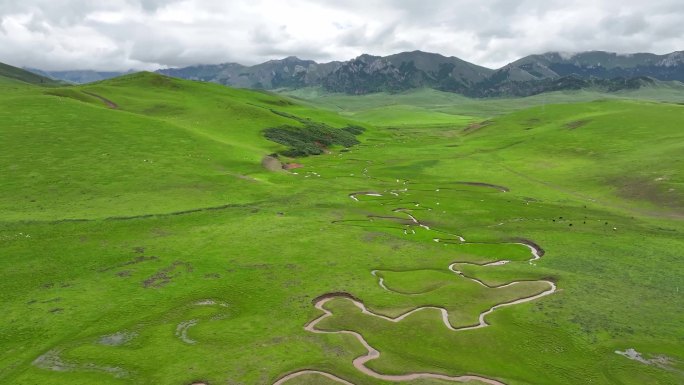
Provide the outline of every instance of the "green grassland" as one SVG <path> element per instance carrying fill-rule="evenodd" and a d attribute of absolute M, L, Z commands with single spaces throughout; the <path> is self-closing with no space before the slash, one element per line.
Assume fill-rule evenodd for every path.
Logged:
<path fill-rule="evenodd" d="M 44 86 L 58 86 L 63 84 L 61 82 L 27 71 L 2 63 L 0 63 L 0 84 L 32 84 Z"/>
<path fill-rule="evenodd" d="M 3 122 L 3 145 L 12 149 L 1 154 L 7 178 L 0 204 L 6 218 L 57 219 L 103 217 L 180 211 L 205 206 L 246 203 L 260 195 L 264 200 L 278 187 L 270 182 L 271 176 L 259 165 L 263 156 L 278 150 L 280 146 L 263 138 L 260 130 L 284 124 L 299 125 L 296 121 L 274 114 L 271 110 L 295 113 L 314 120 L 324 120 L 335 126 L 343 126 L 348 122 L 334 114 L 289 104 L 281 105 L 284 100 L 267 94 L 231 89 L 217 85 L 187 82 L 144 73 L 82 87 L 19 90 L 5 95 L 0 117 Z M 93 95 L 106 95 L 117 107 L 109 108 Z M 250 186 L 250 196 L 246 197 L 241 186 Z"/>
<path fill-rule="evenodd" d="M 306 369 L 325 372 L 354 384 L 381 385 L 395 383 L 361 373 L 351 362 L 368 352 L 356 337 L 339 331 L 356 331 L 381 354 L 365 366 L 381 376 L 420 373 L 479 376 L 512 385 L 545 384 L 681 384 L 684 379 L 683 254 L 684 210 L 684 105 L 652 101 L 583 99 L 528 108 L 510 107 L 527 101 L 483 101 L 481 105 L 447 98 L 432 105 L 436 94 L 409 96 L 424 99 L 423 106 L 406 100 L 395 110 L 378 95 L 344 99 L 359 106 L 336 111 L 293 98 L 141 73 L 78 87 L 43 88 L 12 80 L 0 81 L 0 169 L 4 170 L 0 196 L 0 288 L 3 310 L 0 320 L 0 383 L 7 384 L 273 384 L 284 375 Z M 300 125 L 304 118 L 337 128 L 360 124 L 366 128 L 357 146 L 327 148 L 323 155 L 281 160 L 302 163 L 302 168 L 272 172 L 260 165 L 264 156 L 287 148 L 263 137 L 265 128 Z M 477 323 L 479 314 L 497 304 L 548 292 L 549 281 L 558 287 L 552 294 L 498 309 L 485 317 L 488 327 L 460 330 Z M 340 383 L 319 374 L 305 374 L 285 382 L 289 385 Z M 303 326 L 325 314 L 313 304 L 328 293 L 338 293 L 322 306 L 330 313 L 309 332 Z M 614 353 L 631 348 L 656 361 L 644 363 Z M 452 381 L 423 378 L 404 382 L 411 385 L 446 384 Z M 532 240 L 546 251 L 538 260 L 522 240 Z M 450 329 L 436 308 L 447 309 Z M 389 320 L 427 305 L 397 322 Z M 363 301 L 365 313 L 349 299 Z"/>
<path fill-rule="evenodd" d="M 657 82 L 652 86 L 639 89 L 607 93 L 590 89 L 575 91 L 557 91 L 521 98 L 501 98 L 473 99 L 458 94 L 430 89 L 419 89 L 398 93 L 376 93 L 358 96 L 330 93 L 313 88 L 294 90 L 282 90 L 284 94 L 315 106 L 335 111 L 345 116 L 380 126 L 393 125 L 424 125 L 446 123 L 458 124 L 469 118 L 491 117 L 537 106 L 606 100 L 647 100 L 680 103 L 684 102 L 684 85 L 678 82 Z"/>

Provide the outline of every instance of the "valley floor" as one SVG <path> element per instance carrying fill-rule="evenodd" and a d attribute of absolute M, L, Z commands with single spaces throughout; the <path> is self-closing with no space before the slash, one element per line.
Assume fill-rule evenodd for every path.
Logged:
<path fill-rule="evenodd" d="M 684 215 L 683 130 L 684 106 L 662 103 L 611 101 L 538 107 L 498 117 L 483 125 L 475 118 L 444 124 L 371 127 L 349 151 L 333 148 L 329 154 L 299 159 L 302 168 L 273 173 L 255 167 L 249 151 L 264 153 L 269 146 L 241 131 L 251 141 L 247 147 L 168 106 L 140 107 L 116 87 L 89 90 L 108 105 L 89 108 L 106 109 L 113 128 L 117 119 L 140 123 L 128 139 L 149 149 L 133 167 L 117 170 L 120 160 L 99 157 L 82 175 L 65 165 L 57 147 L 32 160 L 19 153 L 1 158 L 3 169 L 18 170 L 34 161 L 52 165 L 44 169 L 30 169 L 1 191 L 0 242 L 3 312 L 0 318 L 0 382 L 8 384 L 351 384 L 416 384 L 478 383 L 517 385 L 540 384 L 680 384 L 684 381 L 683 252 Z M 6 116 L 17 124 L 40 128 L 35 135 L 62 142 L 64 130 L 50 131 L 51 119 Z M 33 194 L 25 187 L 52 174 L 68 172 L 69 184 Z M 126 154 L 107 133 L 91 142 L 90 156 Z M 186 136 L 178 136 L 162 125 L 147 138 L 145 131 L 167 113 Z M 96 171 L 106 173 L 91 187 L 83 176 Z M 175 171 L 186 179 L 154 179 Z M 305 110 L 287 110 L 314 119 L 324 119 Z M 163 157 L 182 148 L 184 158 Z M 132 184 L 115 186 L 118 177 Z"/>

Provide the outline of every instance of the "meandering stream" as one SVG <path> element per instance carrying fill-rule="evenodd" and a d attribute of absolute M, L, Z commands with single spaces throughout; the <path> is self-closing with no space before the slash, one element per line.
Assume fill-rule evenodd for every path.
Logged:
<path fill-rule="evenodd" d="M 330 300 L 341 299 L 351 301 L 363 314 L 379 318 L 389 322 L 399 322 L 414 313 L 428 309 L 437 310 L 441 313 L 443 323 L 450 331 L 459 332 L 482 328 L 489 326 L 485 318 L 497 309 L 532 301 L 554 293 L 557 289 L 556 283 L 548 280 L 536 280 L 548 284 L 549 288 L 539 293 L 514 300 L 497 304 L 480 313 L 477 324 L 459 327 L 455 327 L 450 323 L 448 311 L 444 307 L 426 306 L 418 307 L 396 317 L 390 317 L 375 313 L 367 309 L 363 302 L 347 293 L 331 293 L 323 295 L 314 300 L 314 306 L 321 311 L 322 315 L 306 324 L 304 328 L 308 332 L 320 334 L 346 334 L 354 336 L 366 349 L 367 353 L 354 359 L 353 364 L 356 369 L 364 374 L 377 379 L 395 382 L 408 381 L 425 378 L 457 382 L 477 381 L 492 385 L 507 385 L 501 381 L 477 375 L 450 376 L 442 374 L 425 372 L 391 375 L 379 373 L 367 367 L 366 363 L 380 357 L 380 352 L 369 344 L 361 334 L 350 330 L 328 331 L 317 329 L 316 326 L 325 319 L 334 315 L 324 307 Z M 495 267 L 510 263 L 510 260 L 500 260 L 483 264 L 464 262 L 454 262 L 447 267 L 449 271 L 491 289 L 503 288 L 529 281 L 514 281 L 499 285 L 490 285 L 479 279 L 465 275 L 462 271 L 457 269 L 457 265 L 471 265 Z M 277 380 L 273 385 L 280 385 L 294 378 L 305 375 L 318 374 L 340 383 L 348 385 L 355 385 L 348 381 L 327 372 L 307 369 L 290 373 Z M 502 242 L 502 244 L 518 244 L 529 248 L 531 253 L 530 263 L 541 258 L 544 254 L 543 249 L 533 242 L 528 240 L 523 240 L 516 242 Z M 403 208 L 397 208 L 391 211 L 406 215 L 410 221 L 412 226 L 418 226 L 428 231 L 445 232 L 433 230 L 427 225 L 423 223 L 413 214 L 411 209 Z M 455 237 L 454 239 L 432 238 L 436 242 L 442 242 L 460 244 L 477 244 L 477 242 L 468 242 L 461 235 L 447 234 Z M 383 194 L 372 191 L 350 193 L 349 197 L 359 203 L 358 196 L 382 197 Z M 509 192 L 508 188 L 479 182 L 458 182 L 462 184 L 494 188 L 502 192 Z M 395 292 L 385 285 L 384 278 L 378 275 L 378 270 L 372 270 L 371 274 L 378 279 L 378 285 L 384 290 Z M 389 190 L 390 194 L 396 197 L 407 189 L 400 190 Z"/>

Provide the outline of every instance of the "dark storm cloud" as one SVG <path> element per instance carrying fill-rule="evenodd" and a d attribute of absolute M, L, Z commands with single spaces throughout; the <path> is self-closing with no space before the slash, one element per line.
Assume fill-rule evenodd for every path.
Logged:
<path fill-rule="evenodd" d="M 293 0 L 289 1 L 259 0 L 110 0 L 106 2 L 82 0 L 0 0 L 0 61 L 15 65 L 52 69 L 91 68 L 105 70 L 142 69 L 233 61 L 248 64 L 291 55 L 317 60 L 345 60 L 363 53 L 382 55 L 417 49 L 456 56 L 486 66 L 497 67 L 527 54 L 554 51 L 568 52 L 590 50 L 629 52 L 645 51 L 663 53 L 684 49 L 684 40 L 681 23 L 684 18 L 684 6 L 680 0 L 643 1 L 629 0 L 545 0 Z"/>

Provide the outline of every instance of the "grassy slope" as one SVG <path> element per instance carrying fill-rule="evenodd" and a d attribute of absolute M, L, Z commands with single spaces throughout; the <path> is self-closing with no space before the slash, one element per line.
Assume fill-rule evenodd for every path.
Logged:
<path fill-rule="evenodd" d="M 620 205 L 619 201 L 611 203 L 615 195 L 641 200 L 642 204 L 631 209 L 642 214 L 667 215 L 678 218 L 684 218 L 684 203 L 681 193 L 684 188 L 684 177 L 680 171 L 684 168 L 680 154 L 684 153 L 684 132 L 680 128 L 679 122 L 684 113 L 683 105 L 631 101 L 627 102 L 599 101 L 587 104 L 539 107 L 512 114 L 500 119 L 494 124 L 471 134 L 471 144 L 462 146 L 461 150 L 487 161 L 504 164 L 505 168 L 527 179 L 544 182 L 548 188 L 599 201 L 606 205 Z"/>
<path fill-rule="evenodd" d="M 491 317 L 491 322 L 518 327 L 493 328 L 457 335 L 440 328 L 438 319 L 417 316 L 395 326 L 360 314 L 343 301 L 331 306 L 338 317 L 325 325 L 332 330 L 351 328 L 369 336 L 369 341 L 386 355 L 370 365 L 384 373 L 424 370 L 442 371 L 455 366 L 466 372 L 498 374 L 516 384 L 539 383 L 663 383 L 681 383 L 681 372 L 642 367 L 635 372 L 612 351 L 632 346 L 638 350 L 681 357 L 679 341 L 684 321 L 677 311 L 682 305 L 676 290 L 682 284 L 676 257 L 683 246 L 681 218 L 682 208 L 682 168 L 676 155 L 682 153 L 682 133 L 678 126 L 684 113 L 682 106 L 629 102 L 603 102 L 532 109 L 503 117 L 474 134 L 461 136 L 446 128 L 440 133 L 426 129 L 397 131 L 392 141 L 403 142 L 404 150 L 398 155 L 391 147 L 378 144 L 372 159 L 384 156 L 383 165 L 378 164 L 371 175 L 439 181 L 440 192 L 420 193 L 419 202 L 444 211 L 420 212 L 422 218 L 459 232 L 467 238 L 525 236 L 540 242 L 549 253 L 536 265 L 537 277 L 546 275 L 557 278 L 561 291 L 542 301 L 499 312 Z M 467 199 L 461 194 L 446 195 L 445 187 L 453 180 L 478 180 L 512 187 L 512 196 L 502 199 L 490 194 Z M 640 179 L 639 188 L 658 191 L 661 195 L 642 197 L 616 193 L 624 180 Z M 492 270 L 470 268 L 468 273 L 497 281 Z M 585 125 L 570 131 L 565 125 L 580 119 L 591 120 Z M 521 267 L 516 267 L 518 279 L 530 275 Z M 436 334 L 412 331 L 434 329 Z M 542 373 L 529 367 L 546 367 Z M 438 160 L 426 163 L 425 157 Z M 450 260 L 446 255 L 442 267 Z"/>
<path fill-rule="evenodd" d="M 459 125 L 471 121 L 472 117 L 427 110 L 419 107 L 408 105 L 393 105 L 374 108 L 362 111 L 341 113 L 342 116 L 346 116 L 360 121 L 380 126 L 415 126 L 444 125 L 455 124 Z"/>
<path fill-rule="evenodd" d="M 279 147 L 257 135 L 262 127 L 283 122 L 265 106 L 342 126 L 345 119 L 264 94 L 141 74 L 78 88 L 56 90 L 67 97 L 51 96 L 36 88 L 17 87 L 2 95 L 0 167 L 12 173 L 0 191 L 0 234 L 3 314 L 0 318 L 0 382 L 16 384 L 187 384 L 193 381 L 268 384 L 287 371 L 310 368 L 330 371 L 357 384 L 384 384 L 358 373 L 349 362 L 364 350 L 352 337 L 306 333 L 301 326 L 318 315 L 310 300 L 326 292 L 347 291 L 361 298 L 372 310 L 390 315 L 423 303 L 470 310 L 452 316 L 453 324 L 469 324 L 479 308 L 497 298 L 491 290 L 478 289 L 445 270 L 452 261 L 486 262 L 506 258 L 516 261 L 500 267 L 462 269 L 490 283 L 554 278 L 561 291 L 541 300 L 496 311 L 487 320 L 494 326 L 470 332 L 448 332 L 435 312 L 421 312 L 395 325 L 361 314 L 344 300 L 329 304 L 335 315 L 322 325 L 330 330 L 350 328 L 361 332 L 383 355 L 368 365 L 385 374 L 427 370 L 452 374 L 473 373 L 499 378 L 509 384 L 680 384 L 682 359 L 681 275 L 682 222 L 670 214 L 682 212 L 681 167 L 673 160 L 680 151 L 682 106 L 628 102 L 606 102 L 536 108 L 497 118 L 492 124 L 467 135 L 461 125 L 373 129 L 364 135 L 364 143 L 350 152 L 303 159 L 299 174 L 263 173 L 259 158 Z M 548 253 L 532 266 L 519 246 L 507 244 L 453 245 L 432 242 L 435 233 L 416 227 L 416 235 L 404 235 L 405 224 L 392 219 L 368 219 L 368 215 L 395 216 L 394 207 L 413 207 L 415 215 L 435 229 L 458 233 L 472 241 L 499 242 L 518 236 L 535 239 Z M 680 360 L 669 370 L 633 362 L 612 352 L 632 347 L 646 354 L 665 354 Z M 410 291 L 440 288 L 420 298 L 385 292 L 370 273 L 374 268 L 386 273 L 388 287 Z M 619 189 L 632 177 L 642 178 L 661 195 L 638 196 Z M 121 220 L 97 219 L 117 215 L 160 213 L 229 204 L 219 209 Z M 347 193 L 384 190 L 410 188 L 395 197 L 349 199 Z M 117 346 L 102 344 L 102 337 L 118 332 L 130 333 L 132 340 Z M 509 186 L 511 193 L 452 183 L 466 180 Z M 107 109 L 101 101 L 81 89 L 117 102 L 119 109 Z M 196 321 L 185 333 L 194 343 L 182 342 L 180 324 Z M 470 291 L 478 300 L 449 294 L 453 289 Z M 75 217 L 96 219 L 80 222 L 41 221 Z M 48 351 L 60 359 L 34 363 Z M 217 305 L 197 306 L 196 302 L 211 298 Z M 581 120 L 587 123 L 570 130 L 565 124 Z M 305 385 L 311 376 L 291 382 Z M 438 384 L 424 379 L 413 384 Z"/>
<path fill-rule="evenodd" d="M 298 124 L 292 120 L 272 114 L 271 108 L 318 120 L 324 119 L 334 125 L 343 125 L 345 121 L 333 114 L 289 104 L 281 98 L 262 93 L 232 89 L 212 84 L 196 83 L 142 73 L 81 87 L 44 90 L 33 87 L 3 95 L 3 108 L 0 113 L 3 124 L 3 150 L 0 157 L 11 182 L 5 185 L 0 204 L 7 218 L 56 219 L 138 215 L 144 213 L 159 213 L 184 210 L 201 206 L 216 206 L 227 202 L 242 203 L 259 197 L 267 199 L 269 179 L 276 176 L 265 173 L 259 162 L 262 157 L 282 147 L 261 137 L 261 129 L 282 124 Z M 118 109 L 108 108 L 92 94 L 105 97 L 118 104 Z M 255 184 L 264 188 L 251 188 L 252 195 L 246 198 L 239 188 Z"/>
<path fill-rule="evenodd" d="M 634 99 L 677 102 L 684 102 L 684 85 L 677 82 L 661 82 L 654 86 L 636 90 L 607 93 L 589 90 L 557 92 L 551 92 L 524 98 L 507 98 L 471 99 L 458 94 L 429 89 L 420 89 L 396 94 L 378 93 L 359 96 L 353 96 L 342 94 L 329 94 L 316 89 L 304 89 L 284 92 L 289 95 L 306 101 L 314 105 L 333 110 L 357 119 L 375 124 L 395 124 L 392 108 L 399 108 L 399 114 L 405 118 L 407 114 L 403 111 L 414 111 L 417 119 L 407 119 L 412 123 L 428 123 L 433 119 L 440 123 L 448 123 L 448 116 L 452 117 L 452 123 L 462 123 L 463 116 L 490 117 L 540 105 L 583 102 L 604 99 Z"/>
<path fill-rule="evenodd" d="M 7 82 L 7 79 L 18 82 L 43 86 L 56 86 L 61 84 L 61 83 L 52 79 L 42 76 L 33 73 L 25 70 L 2 63 L 0 63 L 0 82 Z"/>

